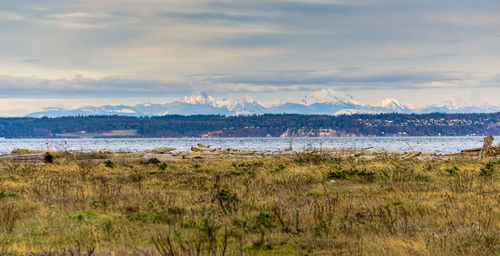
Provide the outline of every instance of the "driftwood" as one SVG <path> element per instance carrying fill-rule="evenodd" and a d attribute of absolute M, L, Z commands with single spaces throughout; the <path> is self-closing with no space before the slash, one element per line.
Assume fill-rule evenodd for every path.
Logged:
<path fill-rule="evenodd" d="M 485 137 L 484 140 L 483 146 L 479 154 L 480 159 L 485 159 L 488 154 L 490 150 L 490 148 L 492 144 L 494 139 L 493 136 L 487 136 L 489 137 Z"/>
<path fill-rule="evenodd" d="M 484 159 L 489 156 L 499 156 L 500 154 L 500 144 L 496 147 L 492 145 L 494 138 L 491 136 L 489 136 L 484 138 L 483 146 L 479 148 L 475 148 L 465 149 L 458 153 L 444 154 L 444 156 L 451 157 L 479 157 L 480 159 Z"/>
<path fill-rule="evenodd" d="M 160 148 L 155 148 L 151 150 L 147 151 L 149 152 L 157 154 L 166 154 L 172 151 L 176 150 L 176 148 L 168 147 L 158 147 Z"/>
<path fill-rule="evenodd" d="M 193 146 L 191 146 L 191 151 L 195 152 L 210 151 L 216 151 L 216 149 L 214 149 L 207 147 L 203 147 L 197 146 L 199 147 Z"/>
<path fill-rule="evenodd" d="M 12 155 L 0 156 L 0 161 L 3 160 L 43 160 L 45 155 L 45 153 L 39 153 L 35 154 L 31 154 L 17 155 Z"/>
<path fill-rule="evenodd" d="M 419 151 L 416 152 L 412 152 L 409 154 L 403 157 L 403 159 L 408 160 L 415 158 L 421 155 L 423 153 Z"/>
<path fill-rule="evenodd" d="M 482 148 L 472 148 L 470 149 L 464 149 L 460 152 L 480 152 Z"/>
<path fill-rule="evenodd" d="M 295 134 L 295 132 L 292 132 L 292 135 L 291 135 L 289 147 L 286 151 L 293 151 L 293 141 Z"/>
<path fill-rule="evenodd" d="M 197 143 L 197 146 L 201 148 L 210 148 L 210 145 L 207 146 L 201 143 Z"/>

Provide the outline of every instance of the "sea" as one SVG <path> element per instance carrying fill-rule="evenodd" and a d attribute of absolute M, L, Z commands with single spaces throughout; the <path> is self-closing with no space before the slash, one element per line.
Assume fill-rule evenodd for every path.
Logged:
<path fill-rule="evenodd" d="M 118 152 L 135 152 L 148 150 L 159 147 L 172 147 L 179 151 L 189 151 L 192 145 L 199 143 L 209 145 L 213 148 L 225 149 L 229 148 L 245 150 L 252 150 L 268 152 L 276 152 L 283 151 L 289 147 L 290 138 L 92 138 L 87 139 L 0 139 L 0 154 L 7 154 L 18 148 L 37 150 L 76 151 L 88 152 L 106 150 Z M 464 136 L 442 137 L 437 137 L 320 137 L 296 137 L 293 141 L 293 150 L 305 149 L 310 147 L 321 148 L 350 149 L 364 149 L 408 151 L 420 151 L 442 153 L 458 152 L 466 148 L 482 147 L 482 136 Z"/>

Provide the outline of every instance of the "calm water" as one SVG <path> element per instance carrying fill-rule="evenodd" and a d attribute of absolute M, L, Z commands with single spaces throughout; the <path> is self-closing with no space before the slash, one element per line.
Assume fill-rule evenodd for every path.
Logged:
<path fill-rule="evenodd" d="M 248 150 L 256 150 L 272 152 L 275 151 L 281 151 L 288 147 L 289 142 L 289 138 L 130 138 L 121 138 L 119 139 L 0 139 L 0 153 L 10 153 L 13 149 L 20 148 L 24 148 L 38 150 L 53 150 L 90 151 L 108 150 L 121 152 L 134 151 L 141 151 L 163 146 L 173 147 L 180 151 L 189 151 L 191 146 L 199 142 L 218 148 L 232 148 Z M 312 138 L 300 137 L 294 139 L 294 149 L 302 149 L 310 146 L 328 148 L 353 148 L 357 149 L 373 147 L 374 149 L 389 150 L 407 150 L 430 151 L 440 153 L 458 152 L 462 149 L 467 148 L 480 147 L 482 144 L 483 137 L 469 136 L 465 137 L 359 137 L 353 138 L 347 137 L 325 138 Z"/>

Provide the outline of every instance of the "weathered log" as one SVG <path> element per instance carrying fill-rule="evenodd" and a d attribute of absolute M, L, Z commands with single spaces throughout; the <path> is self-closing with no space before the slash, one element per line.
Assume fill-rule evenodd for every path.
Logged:
<path fill-rule="evenodd" d="M 210 145 L 207 146 L 201 143 L 197 143 L 197 146 L 201 148 L 210 148 Z"/>
<path fill-rule="evenodd" d="M 443 154 L 443 156 L 448 157 L 475 157 L 479 156 L 479 152 L 477 151 L 475 151 L 470 152 L 465 152 L 451 153 Z"/>
<path fill-rule="evenodd" d="M 293 141 L 295 134 L 295 132 L 292 132 L 292 135 L 291 135 L 289 147 L 286 151 L 293 151 Z"/>
<path fill-rule="evenodd" d="M 484 138 L 483 148 L 482 146 L 481 150 L 479 154 L 479 157 L 481 160 L 487 157 L 491 146 L 493 142 L 494 139 L 493 136 L 488 136 Z"/>
<path fill-rule="evenodd" d="M 403 157 L 404 160 L 409 160 L 417 157 L 421 155 L 423 153 L 419 151 L 415 152 L 413 152 Z"/>
<path fill-rule="evenodd" d="M 160 147 L 147 151 L 149 152 L 157 154 L 166 154 L 172 151 L 176 150 L 176 148 L 168 147 Z"/>
<path fill-rule="evenodd" d="M 206 147 L 201 147 L 191 146 L 191 151 L 195 152 L 206 151 L 216 151 L 216 149 L 214 149 Z"/>
<path fill-rule="evenodd" d="M 32 154 L 16 155 L 12 155 L 0 156 L 0 160 L 43 160 L 45 155 L 45 153 L 39 153 L 37 154 Z"/>
<path fill-rule="evenodd" d="M 470 149 L 464 149 L 460 152 L 480 152 L 482 148 L 472 148 Z"/>

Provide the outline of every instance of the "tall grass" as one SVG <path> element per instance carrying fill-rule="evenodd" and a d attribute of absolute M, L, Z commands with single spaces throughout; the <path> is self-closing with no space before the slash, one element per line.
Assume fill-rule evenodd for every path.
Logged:
<path fill-rule="evenodd" d="M 38 163 L 0 162 L 0 255 L 135 255 L 472 255 L 494 255 L 500 253 L 500 165 L 499 161 L 483 162 L 471 159 L 441 160 L 398 160 L 382 156 L 369 160 L 333 157 L 321 152 L 294 154 L 232 162 L 227 160 L 186 160 L 175 162 L 145 164 L 138 160 L 121 161 L 123 156 L 112 154 L 81 153 L 75 154 L 53 152 L 51 161 Z"/>

